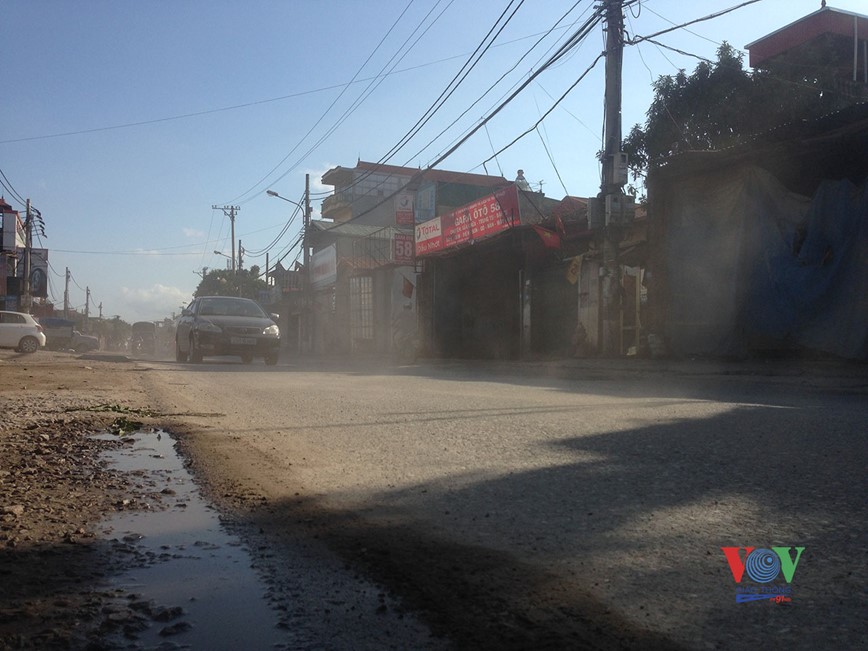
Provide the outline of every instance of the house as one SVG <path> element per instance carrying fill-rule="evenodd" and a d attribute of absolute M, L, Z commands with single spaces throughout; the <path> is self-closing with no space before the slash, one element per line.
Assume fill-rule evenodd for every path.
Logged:
<path fill-rule="evenodd" d="M 385 354 L 394 351 L 397 341 L 416 336 L 417 312 L 417 271 L 413 243 L 415 225 L 440 211 L 450 210 L 510 183 L 502 177 L 429 169 L 425 170 L 360 161 L 352 168 L 337 166 L 322 176 L 323 184 L 334 186 L 334 192 L 323 201 L 320 220 L 311 221 L 308 243 L 313 249 L 310 273 L 312 293 L 312 350 L 316 352 Z"/>
<path fill-rule="evenodd" d="M 750 66 L 759 70 L 776 69 L 790 74 L 797 70 L 801 78 L 808 80 L 830 80 L 834 86 L 833 90 L 856 101 L 868 101 L 868 16 L 824 6 L 820 9 L 745 46 L 749 53 Z"/>
<path fill-rule="evenodd" d="M 674 157 L 648 176 L 652 281 L 649 288 L 652 307 L 651 330 L 665 339 L 671 351 L 680 355 L 738 356 L 759 352 L 788 353 L 807 350 L 864 361 L 868 353 L 868 103 L 861 103 L 814 120 L 785 125 L 728 150 L 687 153 Z"/>

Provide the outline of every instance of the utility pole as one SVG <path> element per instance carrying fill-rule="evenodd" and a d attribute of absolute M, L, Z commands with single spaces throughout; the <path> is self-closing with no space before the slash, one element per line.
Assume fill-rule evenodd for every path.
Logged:
<path fill-rule="evenodd" d="M 32 300 L 31 293 L 31 285 L 30 281 L 31 269 L 32 235 L 32 219 L 31 200 L 27 197 L 26 202 L 25 231 L 24 268 L 23 272 L 21 297 L 20 298 L 22 312 L 30 313 Z"/>
<path fill-rule="evenodd" d="M 602 308 L 599 321 L 598 349 L 604 356 L 621 352 L 615 341 L 615 326 L 620 323 L 620 265 L 618 260 L 619 246 L 623 235 L 622 227 L 634 218 L 634 198 L 625 196 L 622 189 L 627 180 L 626 156 L 621 152 L 622 136 L 621 113 L 623 48 L 624 40 L 622 0 L 606 0 L 606 75 L 605 98 L 604 147 L 602 158 L 602 174 L 601 191 L 590 207 L 589 226 L 596 231 L 602 257 L 600 291 Z"/>
<path fill-rule="evenodd" d="M 86 299 L 84 321 L 84 328 L 83 328 L 85 332 L 89 332 L 89 311 L 90 295 L 90 291 L 89 286 L 86 286 Z"/>
<path fill-rule="evenodd" d="M 241 239 L 238 239 L 238 261 L 237 268 L 240 272 L 243 268 L 243 254 L 244 252 Z"/>
<path fill-rule="evenodd" d="M 620 194 L 623 183 L 619 181 L 616 171 L 616 159 L 620 154 L 622 136 L 621 129 L 622 77 L 623 51 L 623 17 L 622 0 L 608 0 L 606 21 L 607 25 L 606 46 L 605 91 L 604 154 L 601 189 L 603 196 Z M 610 211 L 606 210 L 607 217 Z"/>
<path fill-rule="evenodd" d="M 99 309 L 99 317 L 100 321 L 102 320 L 103 316 L 103 304 L 101 301 L 98 307 Z"/>
<path fill-rule="evenodd" d="M 64 320 L 69 318 L 69 285 L 71 277 L 70 269 L 66 266 L 65 275 L 64 304 L 63 311 Z"/>
<path fill-rule="evenodd" d="M 303 224 L 303 253 L 304 275 L 303 296 L 304 308 L 302 318 L 302 324 L 303 334 L 302 338 L 303 352 L 310 352 L 311 348 L 311 314 L 312 310 L 310 268 L 310 253 L 309 248 L 311 210 L 310 199 L 310 175 L 306 173 L 305 178 L 304 221 Z"/>
<path fill-rule="evenodd" d="M 231 268 L 234 274 L 236 270 L 235 233 L 235 214 L 240 210 L 240 206 L 222 206 L 212 205 L 212 209 L 219 209 L 223 211 L 225 215 L 229 217 L 231 225 L 231 237 L 232 249 Z"/>

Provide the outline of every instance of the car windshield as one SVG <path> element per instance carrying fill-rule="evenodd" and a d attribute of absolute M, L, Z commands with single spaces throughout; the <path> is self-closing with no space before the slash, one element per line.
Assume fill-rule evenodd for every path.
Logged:
<path fill-rule="evenodd" d="M 199 314 L 203 316 L 213 315 L 255 317 L 264 318 L 266 315 L 258 305 L 252 301 L 232 299 L 203 299 L 200 307 Z"/>

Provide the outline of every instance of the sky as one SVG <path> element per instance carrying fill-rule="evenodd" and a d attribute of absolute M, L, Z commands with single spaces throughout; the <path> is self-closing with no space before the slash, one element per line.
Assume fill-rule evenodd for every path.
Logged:
<path fill-rule="evenodd" d="M 2 101 L 0 105 L 0 167 L 11 190 L 0 189 L 13 208 L 24 211 L 16 197 L 29 198 L 44 217 L 46 236 L 34 244 L 49 249 L 49 296 L 62 308 L 66 267 L 71 271 L 70 305 L 82 310 L 90 289 L 90 315 L 134 321 L 171 317 L 190 301 L 204 269 L 226 268 L 231 251 L 229 217 L 211 206 L 238 205 L 234 229 L 245 250 L 244 268 L 280 259 L 288 268 L 297 256 L 298 217 L 285 228 L 296 206 L 265 194 L 269 188 L 296 202 L 302 201 L 306 173 L 310 175 L 314 219 L 331 186 L 321 185 L 322 173 L 335 166 L 353 167 L 359 159 L 416 167 L 428 167 L 483 120 L 585 22 L 596 3 L 592 0 L 174 0 L 3 0 Z M 600 24 L 580 44 L 544 72 L 436 168 L 514 177 L 520 167 L 533 187 L 552 197 L 597 195 L 601 179 L 596 154 L 602 147 L 604 62 L 591 66 L 605 46 Z M 711 60 L 723 40 L 738 49 L 820 8 L 820 0 L 761 0 L 727 14 L 656 37 L 664 45 Z M 655 78 L 695 69 L 698 59 L 646 42 L 625 48 L 623 75 L 623 133 L 644 120 Z M 626 11 L 625 28 L 630 36 L 650 35 L 742 4 L 743 0 L 644 0 Z M 514 14 L 464 80 L 410 140 L 404 138 L 444 92 L 495 24 L 501 25 Z M 868 13 L 868 0 L 828 0 L 829 7 Z M 506 147 L 550 111 L 538 127 L 510 147 Z M 561 102 L 556 101 L 590 68 L 589 72 Z"/>

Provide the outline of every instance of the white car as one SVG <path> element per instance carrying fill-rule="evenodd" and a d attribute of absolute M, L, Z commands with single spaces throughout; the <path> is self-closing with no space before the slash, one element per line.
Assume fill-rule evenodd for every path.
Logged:
<path fill-rule="evenodd" d="M 0 311 L 0 347 L 7 348 L 13 348 L 22 353 L 34 353 L 46 345 L 46 337 L 42 328 L 31 315 L 25 313 L 6 311 Z"/>

